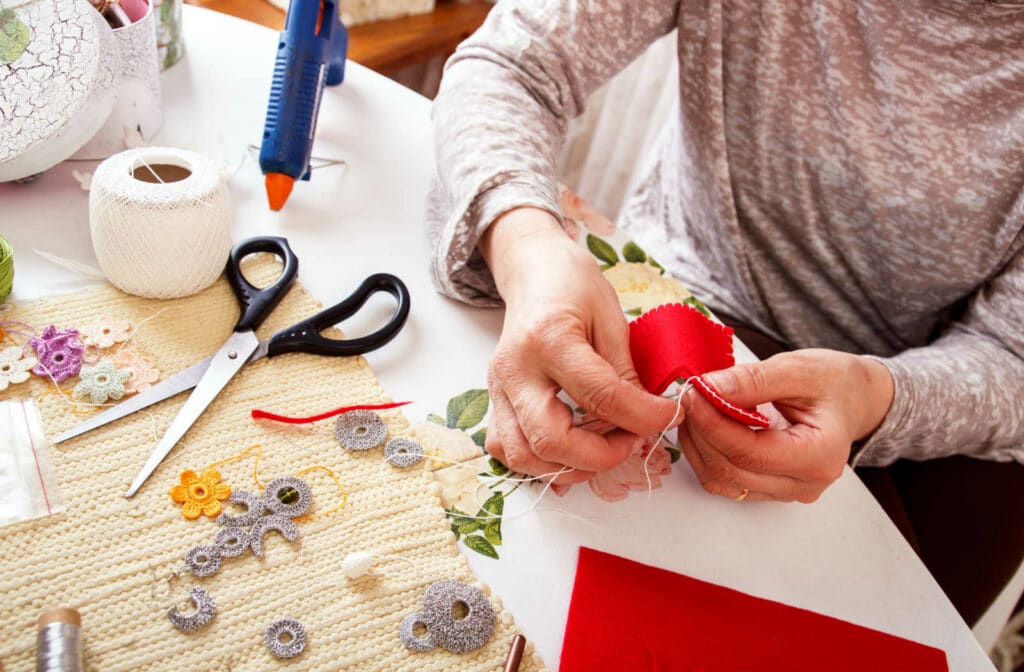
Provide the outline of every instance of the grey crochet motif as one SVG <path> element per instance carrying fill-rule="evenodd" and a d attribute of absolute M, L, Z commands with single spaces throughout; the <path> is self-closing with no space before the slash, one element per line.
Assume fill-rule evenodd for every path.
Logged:
<path fill-rule="evenodd" d="M 221 568 L 222 556 L 220 548 L 215 545 L 197 545 L 188 551 L 185 556 L 185 563 L 190 572 L 197 577 L 204 577 L 209 576 L 215 573 Z"/>
<path fill-rule="evenodd" d="M 385 457 L 391 465 L 400 468 L 408 468 L 420 462 L 423 458 L 425 452 L 423 446 L 412 440 L 405 438 L 395 438 L 387 442 L 384 451 Z"/>
<path fill-rule="evenodd" d="M 270 515 L 260 519 L 254 524 L 250 532 L 251 539 L 250 543 L 253 553 L 258 557 L 264 557 L 263 537 L 268 530 L 276 530 L 282 534 L 288 541 L 295 541 L 299 535 L 299 531 L 296 525 L 289 519 L 283 516 L 275 515 Z"/>
<path fill-rule="evenodd" d="M 272 654 L 280 658 L 291 658 L 301 654 L 307 642 L 306 631 L 300 622 L 291 618 L 282 618 L 274 621 L 267 629 L 264 636 L 265 645 Z"/>
<path fill-rule="evenodd" d="M 189 590 L 189 598 L 195 609 L 193 613 L 186 615 L 180 614 L 177 606 L 170 608 L 167 613 L 169 619 L 174 627 L 181 631 L 188 632 L 197 630 L 208 624 L 213 618 L 216 612 L 216 605 L 211 595 L 203 587 L 195 586 Z"/>
<path fill-rule="evenodd" d="M 228 501 L 232 503 L 244 505 L 248 509 L 245 513 L 234 516 L 223 512 L 216 520 L 221 525 L 235 527 L 247 527 L 257 522 L 263 515 L 265 507 L 263 497 L 246 491 L 232 491 Z"/>
<path fill-rule="evenodd" d="M 433 583 L 424 594 L 423 612 L 406 617 L 400 627 L 400 638 L 407 647 L 414 650 L 430 650 L 415 648 L 426 645 L 426 638 L 414 638 L 420 641 L 411 643 L 406 637 L 406 629 L 410 637 L 414 637 L 412 630 L 417 623 L 425 624 L 429 632 L 430 642 L 456 653 L 467 653 L 483 646 L 491 638 L 495 625 L 495 613 L 493 607 L 483 592 L 474 587 L 452 579 L 447 579 Z M 457 619 L 452 610 L 461 604 L 466 610 L 466 616 Z"/>
<path fill-rule="evenodd" d="M 418 652 L 424 652 L 432 650 L 437 647 L 429 628 L 424 637 L 419 637 L 415 635 L 414 629 L 417 624 L 421 624 L 427 627 L 426 623 L 422 614 L 418 613 L 406 616 L 401 622 L 399 630 L 399 635 L 400 639 L 405 646 L 411 650 Z"/>
<path fill-rule="evenodd" d="M 264 506 L 275 514 L 290 518 L 294 518 L 302 515 L 310 508 L 312 501 L 312 492 L 310 486 L 299 478 L 293 477 L 282 477 L 274 480 L 269 483 L 263 496 Z M 287 504 L 284 500 L 290 496 L 295 497 L 295 501 Z"/>
<path fill-rule="evenodd" d="M 348 450 L 363 451 L 373 448 L 383 443 L 387 435 L 387 425 L 378 414 L 368 410 L 353 410 L 339 416 L 335 424 L 335 434 L 342 447 Z"/>
<path fill-rule="evenodd" d="M 250 536 L 248 531 L 240 527 L 226 527 L 218 531 L 214 538 L 213 542 L 220 552 L 222 557 L 236 557 L 243 554 L 249 548 L 250 542 Z"/>

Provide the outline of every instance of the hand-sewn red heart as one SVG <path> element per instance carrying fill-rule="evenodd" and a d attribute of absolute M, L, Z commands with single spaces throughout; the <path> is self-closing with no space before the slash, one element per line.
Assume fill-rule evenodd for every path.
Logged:
<path fill-rule="evenodd" d="M 702 313 L 691 306 L 675 303 L 659 306 L 645 313 L 630 324 L 630 347 L 634 365 L 644 388 L 654 394 L 662 394 L 674 380 L 691 380 L 701 395 L 728 417 L 750 426 L 768 427 L 769 419 L 755 411 L 743 409 L 728 402 L 699 377 L 705 373 L 733 366 L 734 360 L 732 344 L 733 330 L 708 318 Z"/>

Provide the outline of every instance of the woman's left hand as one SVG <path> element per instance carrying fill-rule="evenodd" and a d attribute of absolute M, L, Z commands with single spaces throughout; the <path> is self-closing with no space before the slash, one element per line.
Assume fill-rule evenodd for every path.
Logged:
<path fill-rule="evenodd" d="M 745 408 L 771 402 L 790 425 L 755 431 L 723 415 L 692 389 L 685 396 L 686 421 L 679 429 L 680 446 L 703 487 L 712 494 L 737 499 L 814 502 L 830 484 L 841 476 L 853 443 L 874 433 L 885 417 L 893 400 L 894 384 L 887 367 L 872 359 L 831 350 L 809 349 L 779 354 L 761 362 L 740 365 L 703 376 L 729 402 Z"/>

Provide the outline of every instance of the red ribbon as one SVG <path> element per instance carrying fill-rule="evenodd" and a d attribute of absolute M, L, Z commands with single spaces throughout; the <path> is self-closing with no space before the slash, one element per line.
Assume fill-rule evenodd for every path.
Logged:
<path fill-rule="evenodd" d="M 330 418 L 353 410 L 384 410 L 396 408 L 412 403 L 406 400 L 405 402 L 394 402 L 379 404 L 345 406 L 313 416 L 305 417 L 288 417 L 257 409 L 251 411 L 252 419 L 263 419 L 290 424 L 306 424 Z"/>

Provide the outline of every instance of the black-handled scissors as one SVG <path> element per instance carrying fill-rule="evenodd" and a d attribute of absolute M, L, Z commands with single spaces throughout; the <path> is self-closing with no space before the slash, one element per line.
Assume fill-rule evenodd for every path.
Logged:
<path fill-rule="evenodd" d="M 65 441 L 187 390 L 195 388 L 129 488 L 126 498 L 133 495 L 238 371 L 247 363 L 285 353 L 298 352 L 329 356 L 351 356 L 363 354 L 381 347 L 392 340 L 404 326 L 410 310 L 409 291 L 399 278 L 383 273 L 370 276 L 346 299 L 262 341 L 256 338 L 254 331 L 274 309 L 293 285 L 298 271 L 298 260 L 285 239 L 277 237 L 259 237 L 243 241 L 232 249 L 226 269 L 226 275 L 240 306 L 240 316 L 232 334 L 218 352 L 121 403 L 96 415 L 55 438 L 54 443 Z M 323 336 L 320 332 L 356 314 L 371 296 L 378 292 L 387 292 L 396 298 L 396 309 L 390 320 L 378 330 L 366 336 L 352 339 L 332 339 Z M 258 252 L 273 253 L 285 263 L 282 273 L 270 286 L 260 289 L 248 282 L 241 271 L 241 262 L 246 256 Z"/>

